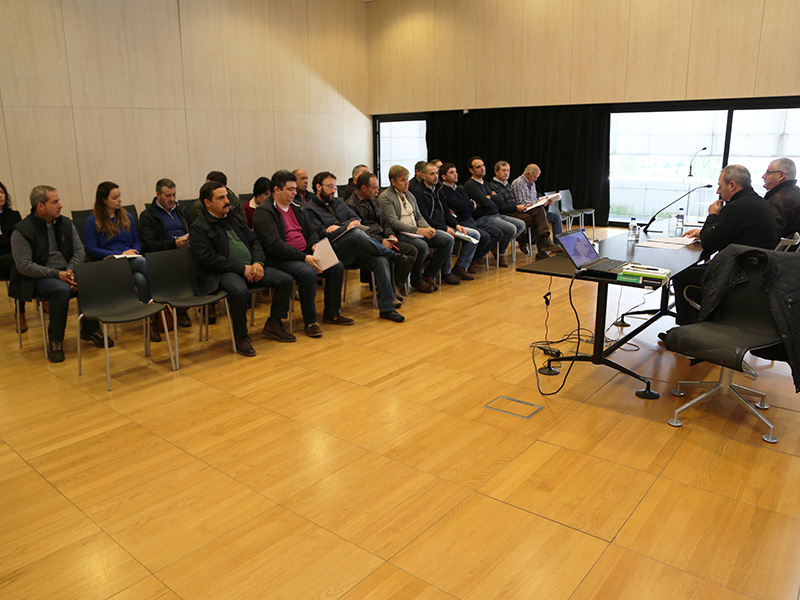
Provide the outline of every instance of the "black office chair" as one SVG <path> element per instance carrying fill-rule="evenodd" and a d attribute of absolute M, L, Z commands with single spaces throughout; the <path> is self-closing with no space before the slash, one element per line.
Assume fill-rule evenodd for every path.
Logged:
<path fill-rule="evenodd" d="M 755 249 L 743 253 L 737 257 L 737 262 L 747 276 L 747 280 L 740 283 L 729 292 L 705 321 L 671 329 L 665 337 L 664 345 L 669 350 L 688 357 L 717 364 L 722 367 L 718 381 L 680 381 L 672 394 L 683 397 L 682 388 L 699 388 L 708 390 L 677 409 L 668 423 L 676 427 L 683 425 L 679 418 L 679 413 L 718 394 L 731 397 L 769 427 L 769 432 L 761 437 L 768 443 L 777 443 L 778 439 L 774 435 L 774 427 L 743 395 L 754 396 L 760 399 L 754 406 L 765 411 L 770 406 L 765 402 L 766 394 L 731 382 L 733 371 L 741 372 L 753 379 L 757 378 L 757 372 L 743 360 L 747 352 L 783 345 L 781 336 L 773 319 L 768 295 L 757 280 L 766 268 L 768 259 L 765 251 Z"/>
<path fill-rule="evenodd" d="M 72 210 L 71 217 L 72 221 L 82 242 L 84 242 L 85 230 L 87 220 L 93 213 L 93 209 L 83 209 L 79 210 Z"/>
<path fill-rule="evenodd" d="M 39 315 L 42 330 L 45 358 L 49 357 L 49 345 L 47 325 L 44 315 L 44 299 L 39 297 L 34 296 L 32 299 Z M 16 330 L 18 338 L 18 345 L 21 350 L 23 346 L 20 317 L 20 309 L 22 302 L 20 299 L 12 295 L 10 285 L 11 275 L 8 279 L 0 279 L 0 281 L 7 281 L 7 292 L 10 298 L 14 301 L 15 307 L 15 312 Z M 12 276 L 16 270 L 16 266 L 12 266 Z"/>
<path fill-rule="evenodd" d="M 153 300 L 169 306 L 172 312 L 173 322 L 175 369 L 179 369 L 179 357 L 178 330 L 176 310 L 186 308 L 200 308 L 201 317 L 200 332 L 200 341 L 202 341 L 204 325 L 206 332 L 206 340 L 208 340 L 208 306 L 226 298 L 227 293 L 223 291 L 201 296 L 194 293 L 193 288 L 197 275 L 197 264 L 190 248 L 181 248 L 159 252 L 151 252 L 146 255 L 148 279 Z M 229 321 L 233 351 L 235 352 L 235 341 L 232 325 Z"/>
<path fill-rule="evenodd" d="M 78 375 L 82 374 L 80 327 L 83 318 L 97 319 L 102 323 L 107 377 L 107 389 L 111 391 L 111 383 L 108 347 L 108 332 L 107 323 L 124 323 L 139 320 L 144 321 L 144 340 L 145 356 L 150 356 L 150 318 L 160 312 L 164 331 L 168 332 L 163 304 L 155 302 L 144 304 L 138 299 L 131 269 L 125 259 L 111 259 L 77 265 L 74 271 L 78 289 L 80 312 L 77 319 Z M 170 338 L 166 335 L 170 361 L 174 371 L 175 365 Z"/>
<path fill-rule="evenodd" d="M 190 225 L 192 221 L 192 207 L 197 200 L 198 199 L 187 199 L 183 200 L 178 200 L 178 205 L 183 209 L 184 215 L 187 221 L 187 225 Z"/>

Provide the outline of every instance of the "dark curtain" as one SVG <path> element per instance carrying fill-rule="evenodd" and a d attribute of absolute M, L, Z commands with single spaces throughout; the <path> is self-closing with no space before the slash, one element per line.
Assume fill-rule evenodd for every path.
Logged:
<path fill-rule="evenodd" d="M 469 110 L 466 114 L 462 111 L 426 112 L 428 156 L 456 164 L 461 183 L 469 179 L 468 160 L 473 155 L 481 156 L 487 167 L 487 179 L 493 178 L 493 166 L 499 160 L 507 160 L 511 165 L 511 180 L 520 175 L 527 164 L 536 163 L 543 170 L 536 187 L 540 193 L 562 189 L 571 189 L 575 208 L 595 208 L 598 225 L 607 225 L 609 209 L 609 181 L 610 105 L 581 105 Z"/>

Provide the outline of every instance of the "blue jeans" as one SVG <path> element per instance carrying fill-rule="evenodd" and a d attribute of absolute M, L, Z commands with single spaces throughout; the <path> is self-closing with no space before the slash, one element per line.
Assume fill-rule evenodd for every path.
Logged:
<path fill-rule="evenodd" d="M 503 234 L 502 230 L 494 226 L 488 221 L 477 222 L 471 217 L 460 222 L 465 227 L 470 227 L 476 230 L 480 233 L 480 240 L 473 257 L 473 261 L 480 260 L 501 241 Z"/>
<path fill-rule="evenodd" d="M 276 268 L 290 275 L 297 283 L 304 323 L 308 325 L 317 321 L 317 315 L 315 303 L 317 273 L 315 269 L 304 261 L 286 260 L 277 262 Z M 341 299 L 344 271 L 344 266 L 342 262 L 338 263 L 324 271 L 321 276 L 325 279 L 324 294 L 324 316 L 336 316 L 341 314 Z"/>
<path fill-rule="evenodd" d="M 526 224 L 522 220 L 506 215 L 497 214 L 484 216 L 477 220 L 480 223 L 487 223 L 501 230 L 502 236 L 500 243 L 500 254 L 504 254 L 511 240 L 520 236 L 526 229 Z"/>
<path fill-rule="evenodd" d="M 547 210 L 546 215 L 548 222 L 551 224 L 554 235 L 559 234 L 563 232 L 563 228 L 562 219 L 559 213 Z"/>
<path fill-rule="evenodd" d="M 146 259 L 142 256 L 138 256 L 130 259 L 120 259 L 127 260 L 132 272 L 138 298 L 142 303 L 149 303 L 151 299 L 147 277 Z"/>
<path fill-rule="evenodd" d="M 462 240 L 458 240 L 461 246 L 456 263 L 457 265 L 466 269 L 471 264 L 481 239 L 481 233 L 479 230 L 469 227 L 464 227 L 466 234 L 471 238 L 477 241 L 478 244 L 473 244 Z"/>
<path fill-rule="evenodd" d="M 48 337 L 51 342 L 63 342 L 69 306 L 69 300 L 76 295 L 70 288 L 69 284 L 56 278 L 37 278 L 34 285 L 34 296 L 49 302 L 49 316 Z M 91 334 L 99 330 L 98 320 L 84 318 L 81 322 L 81 334 L 86 335 Z"/>
<path fill-rule="evenodd" d="M 220 288 L 228 293 L 228 304 L 235 337 L 240 338 L 247 335 L 247 314 L 251 287 L 264 286 L 274 288 L 270 317 L 276 319 L 283 319 L 287 317 L 290 302 L 293 280 L 291 276 L 277 269 L 269 267 L 264 267 L 264 275 L 261 280 L 250 283 L 242 276 L 236 273 L 223 273 L 220 280 Z"/>

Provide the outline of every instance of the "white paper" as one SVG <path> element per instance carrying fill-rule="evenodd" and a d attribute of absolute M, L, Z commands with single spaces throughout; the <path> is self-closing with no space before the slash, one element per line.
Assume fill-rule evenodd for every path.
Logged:
<path fill-rule="evenodd" d="M 313 256 L 317 259 L 319 267 L 323 271 L 337 264 L 339 260 L 334 251 L 328 238 L 324 238 L 318 242 L 314 251 Z"/>

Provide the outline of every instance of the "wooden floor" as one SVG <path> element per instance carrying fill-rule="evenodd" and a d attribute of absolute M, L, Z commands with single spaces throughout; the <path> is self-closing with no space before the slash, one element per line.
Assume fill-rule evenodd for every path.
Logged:
<path fill-rule="evenodd" d="M 352 328 L 323 327 L 324 337 L 280 345 L 259 335 L 269 307 L 260 303 L 253 337 L 257 359 L 232 355 L 226 320 L 220 317 L 208 343 L 197 343 L 197 327 L 181 331 L 182 371 L 171 373 L 164 343 L 154 345 L 152 361 L 143 357 L 140 328 L 123 326 L 111 357 L 114 390 L 107 393 L 102 350 L 85 345 L 84 376 L 77 376 L 74 317 L 69 320 L 65 362 L 54 366 L 43 359 L 41 331 L 32 308 L 21 351 L 13 331 L 11 303 L 0 300 L 0 597 L 62 599 L 447 599 L 732 599 L 797 600 L 800 587 L 800 408 L 786 366 L 754 360 L 763 377 L 750 385 L 768 392 L 779 445 L 762 443 L 763 426 L 726 398 L 683 414 L 684 428 L 673 428 L 665 422 L 682 402 L 668 393 L 676 379 L 701 379 L 718 372 L 705 364 L 694 367 L 660 347 L 655 334 L 671 323 L 652 328 L 616 357 L 652 378 L 662 399 L 648 402 L 633 395 L 640 384 L 603 366 L 576 365 L 561 393 L 540 395 L 528 345 L 544 338 L 547 278 L 492 268 L 473 281 L 429 295 L 413 294 L 403 307 L 404 325 L 379 320 L 353 271 L 343 313 L 357 320 Z M 548 324 L 551 339 L 575 328 L 565 280 L 555 280 Z M 500 394 L 545 407 L 528 420 L 484 407 Z M 583 326 L 592 327 L 595 288 L 578 282 L 573 291 Z M 639 290 L 610 293 L 610 316 L 643 300 Z M 563 377 L 542 378 L 545 391 L 557 389 Z"/>

